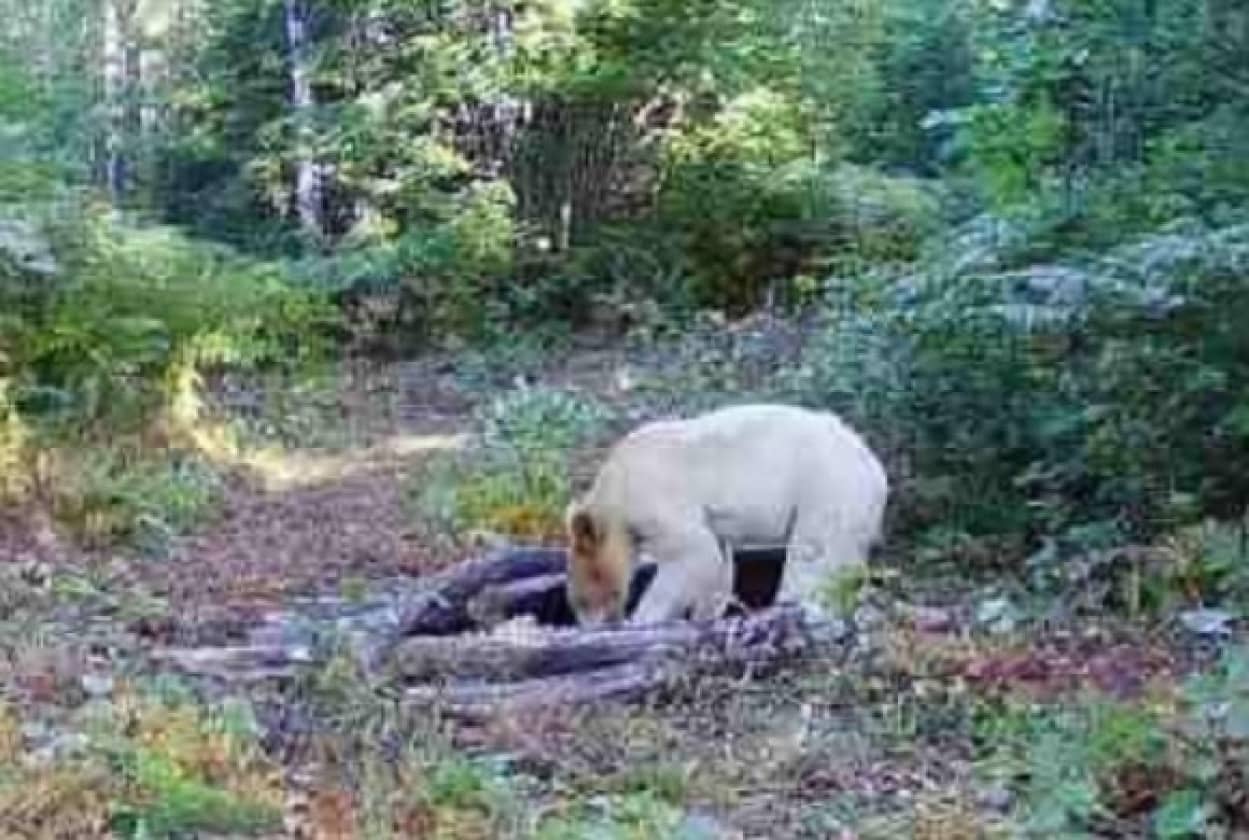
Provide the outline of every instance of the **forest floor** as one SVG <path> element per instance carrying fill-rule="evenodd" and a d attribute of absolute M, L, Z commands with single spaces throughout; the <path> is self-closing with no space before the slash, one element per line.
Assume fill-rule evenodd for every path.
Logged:
<path fill-rule="evenodd" d="M 0 773 L 0 837 L 90 836 L 106 823 L 123 836 L 423 837 L 1014 837 L 1022 820 L 1062 833 L 1067 818 L 1092 827 L 1099 836 L 1140 836 L 1166 796 L 1182 787 L 1174 773 L 1137 755 L 1132 726 L 1146 733 L 1180 714 L 1185 675 L 1207 659 L 1212 646 L 1166 622 L 1082 615 L 1078 620 L 1029 621 L 1007 578 L 937 567 L 920 576 L 905 558 L 887 558 L 859 602 L 863 638 L 835 662 L 807 662 L 766 678 L 707 679 L 628 706 L 607 705 L 467 728 L 428 720 L 399 722 L 380 695 L 327 671 L 304 686 L 325 730 L 298 738 L 260 738 L 266 749 L 243 760 L 206 734 L 188 735 L 161 716 L 152 724 L 133 699 L 162 678 L 143 654 L 154 644 L 223 638 L 297 595 L 363 592 L 398 577 L 426 575 L 464 559 L 472 550 L 432 541 L 416 521 L 410 495 L 431 455 L 459 447 L 481 400 L 506 383 L 468 387 L 448 365 L 432 361 L 379 368 L 346 366 L 320 388 L 282 393 L 225 389 L 220 403 L 275 445 L 231 467 L 217 516 L 151 555 L 73 549 L 38 518 L 12 516 L 0 522 L 2 628 L 0 752 L 35 756 L 21 785 Z M 133 777 L 121 791 L 114 780 L 93 794 L 83 713 L 104 703 L 127 708 L 126 749 L 105 757 Z M 537 374 L 540 382 L 625 402 L 619 353 L 581 353 Z M 1102 723 L 1091 709 L 1117 709 L 1123 719 L 1110 758 L 1048 747 L 1044 731 L 1078 743 Z M 207 781 L 190 792 L 145 778 L 152 744 L 160 744 Z M 282 828 L 260 818 L 252 829 L 237 822 L 241 807 L 203 792 L 213 786 L 239 794 L 247 789 L 282 814 Z M 1068 786 L 1054 802 L 1029 787 L 1048 773 Z M 99 816 L 95 824 L 67 818 L 66 809 Z M 62 790 L 53 767 L 71 775 Z"/>

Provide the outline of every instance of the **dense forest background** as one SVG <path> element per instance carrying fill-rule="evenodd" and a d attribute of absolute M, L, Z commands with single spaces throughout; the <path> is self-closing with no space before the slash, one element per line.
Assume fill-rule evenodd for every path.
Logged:
<path fill-rule="evenodd" d="M 429 542 L 481 530 L 524 539 L 559 539 L 562 509 L 594 449 L 640 419 L 748 399 L 780 399 L 839 411 L 866 434 L 894 477 L 889 555 L 911 576 L 952 568 L 960 581 L 985 573 L 1010 595 L 985 600 L 984 622 L 1017 626 L 1007 603 L 1043 623 L 1076 612 L 1154 619 L 1201 607 L 1203 635 L 1224 635 L 1249 603 L 1249 8 L 1233 0 L 0 0 L 0 503 L 16 522 L 46 524 L 56 545 L 158 558 L 212 518 L 233 491 L 227 478 L 267 434 L 291 449 L 322 438 L 294 407 L 299 378 L 341 363 L 435 364 L 478 399 L 463 421 L 479 435 L 472 453 L 433 461 L 403 491 Z M 1080 717 L 1011 730 L 1029 767 L 1079 767 L 1083 777 L 1020 787 L 1013 815 L 1044 837 L 1090 828 L 1109 813 L 1172 838 L 1243 823 L 1243 766 L 1248 701 L 1240 685 L 1236 728 L 1179 762 L 1194 741 L 1176 736 L 1162 772 L 1139 781 L 1148 803 L 1107 782 L 1126 765 L 1156 767 L 1134 751 L 1161 722 Z M 552 385 L 548 373 L 607 349 L 632 365 L 600 390 Z M 1043 751 L 1088 740 L 1104 724 L 1123 737 L 1112 757 Z M 270 420 L 221 408 L 260 382 Z M 123 796 L 131 819 L 151 797 L 176 796 L 145 781 Z M 27 573 L 15 571 L 0 599 L 19 610 Z"/>
<path fill-rule="evenodd" d="M 141 421 L 189 396 L 203 369 L 287 363 L 325 338 L 341 351 L 400 354 L 489 343 L 549 346 L 586 332 L 665 334 L 709 311 L 735 318 L 760 308 L 791 314 L 824 310 L 823 355 L 789 377 L 797 397 L 842 409 L 908 457 L 918 474 L 985 488 L 990 520 L 1035 533 L 1095 523 L 1137 540 L 1207 511 L 1236 518 L 1245 510 L 1247 421 L 1243 213 L 1249 182 L 1249 21 L 1237 4 L 1213 0 L 992 3 L 867 0 L 863 2 L 161 2 L 58 0 L 6 7 L 0 85 L 5 122 L 0 170 L 4 223 L 3 407 L 13 420 L 45 428 Z"/>

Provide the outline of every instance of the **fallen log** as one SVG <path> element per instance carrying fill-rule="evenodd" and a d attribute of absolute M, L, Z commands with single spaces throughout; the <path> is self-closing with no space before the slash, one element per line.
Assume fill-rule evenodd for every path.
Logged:
<path fill-rule="evenodd" d="M 556 548 L 520 548 L 499 552 L 460 565 L 436 577 L 430 588 L 407 606 L 400 620 L 399 635 L 447 635 L 467 631 L 476 627 L 468 608 L 470 601 L 486 587 L 555 574 L 564 575 L 567 563 L 565 550 Z"/>
<path fill-rule="evenodd" d="M 658 625 L 596 630 L 511 631 L 506 626 L 491 634 L 476 634 L 453 639 L 424 637 L 406 639 L 393 650 L 388 672 L 395 681 L 421 684 L 405 690 L 406 697 L 413 702 L 436 702 L 447 713 L 472 717 L 488 712 L 558 705 L 636 695 L 682 679 L 713 673 L 775 667 L 793 657 L 809 654 L 844 639 L 848 631 L 840 624 L 812 622 L 798 605 L 783 605 L 748 615 L 701 623 L 680 622 Z"/>
<path fill-rule="evenodd" d="M 789 652 L 807 646 L 807 624 L 799 607 L 787 605 L 746 616 L 702 623 L 680 622 L 643 626 L 624 625 L 616 628 L 543 630 L 501 625 L 495 632 L 446 637 L 410 637 L 398 642 L 391 652 L 387 668 L 390 675 L 409 680 L 431 680 L 450 676 L 467 679 L 513 679 L 521 677 L 543 677 L 588 670 L 658 656 L 687 658 L 695 653 L 728 662 L 747 656 L 771 656 L 783 650 Z"/>
<path fill-rule="evenodd" d="M 323 660 L 326 651 L 318 642 L 328 630 L 330 638 L 346 639 L 370 678 L 397 684 L 410 703 L 438 702 L 450 714 L 476 716 L 491 710 L 533 708 L 632 696 L 698 674 L 773 666 L 846 634 L 840 625 L 816 624 L 796 605 L 772 606 L 783 570 L 784 549 L 769 548 L 740 551 L 734 556 L 739 614 L 711 622 L 677 622 L 649 626 L 623 625 L 601 629 L 577 628 L 566 599 L 566 552 L 552 548 L 527 548 L 501 552 L 457 567 L 429 581 L 407 582 L 391 594 L 354 606 L 335 598 L 317 599 L 271 615 L 251 633 L 250 645 L 156 651 L 154 658 L 183 672 L 237 683 L 289 677 Z M 630 601 L 636 603 L 654 576 L 654 565 L 641 567 L 632 582 Z"/>
<path fill-rule="evenodd" d="M 464 683 L 430 686 L 426 685 L 407 688 L 404 693 L 404 700 L 411 705 L 432 707 L 451 717 L 471 720 L 554 707 L 566 707 L 609 700 L 620 701 L 636 699 L 660 687 L 672 678 L 667 671 L 668 663 L 630 662 L 583 673 L 499 683 Z"/>
<path fill-rule="evenodd" d="M 527 548 L 502 551 L 461 565 L 437 577 L 428 590 L 410 604 L 401 619 L 400 636 L 448 635 L 489 626 L 522 615 L 534 615 L 541 625 L 570 626 L 576 623 L 565 596 L 567 556 L 563 548 Z M 734 589 L 738 602 L 747 610 L 758 610 L 772 604 L 778 592 L 786 554 L 782 547 L 745 548 L 734 553 L 735 575 Z M 631 582 L 627 608 L 632 611 L 656 573 L 652 562 L 640 565 Z"/>

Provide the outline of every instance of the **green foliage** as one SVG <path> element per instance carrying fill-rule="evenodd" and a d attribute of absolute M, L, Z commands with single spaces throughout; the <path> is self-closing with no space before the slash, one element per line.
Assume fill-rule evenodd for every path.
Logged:
<path fill-rule="evenodd" d="M 1088 698 L 1048 706 L 1020 705 L 982 709 L 977 734 L 982 756 L 981 770 L 989 776 L 1006 781 L 1020 793 L 1014 816 L 1025 837 L 1091 836 L 1107 825 L 1151 827 L 1155 836 L 1175 838 L 1222 836 L 1239 818 L 1240 788 L 1234 780 L 1249 752 L 1249 659 L 1242 645 L 1227 647 L 1214 668 L 1187 681 L 1180 706 L 1146 701 L 1118 702 Z"/>
<path fill-rule="evenodd" d="M 1094 702 L 1062 708 L 1049 713 L 1012 712 L 1002 719 L 996 719 L 985 735 L 992 752 L 991 764 L 1001 769 L 1022 770 L 1022 797 L 1019 819 L 1027 837 L 1081 836 L 1091 831 L 1099 820 L 1112 815 L 1107 800 L 1120 775 L 1137 768 L 1156 769 L 1166 757 L 1167 742 L 1159 720 L 1144 709 Z"/>
<path fill-rule="evenodd" d="M 421 516 L 445 534 L 477 529 L 510 536 L 539 540 L 561 535 L 564 511 L 570 499 L 569 456 L 574 447 L 593 441 L 612 417 L 606 407 L 562 391 L 543 389 L 522 389 L 495 399 L 480 412 L 476 421 L 481 430 L 481 446 L 435 463 L 420 477 L 415 502 Z"/>
<path fill-rule="evenodd" d="M 210 711 L 179 703 L 168 704 L 145 700 L 132 710 L 128 728 L 122 708 L 99 720 L 93 742 L 109 755 L 119 771 L 118 799 L 113 809 L 112 829 L 127 837 L 175 837 L 191 832 L 225 832 L 247 836 L 271 832 L 280 821 L 272 785 L 263 781 L 265 771 L 271 771 L 255 742 L 256 728 L 239 719 L 236 709 L 226 706 Z"/>
<path fill-rule="evenodd" d="M 991 201 L 998 206 L 1016 206 L 1053 185 L 1065 146 L 1066 126 L 1062 115 L 1050 102 L 1043 100 L 1030 106 L 1012 105 L 982 106 L 972 112 L 968 130 L 970 137 L 970 155 L 979 176 L 986 185 Z"/>
<path fill-rule="evenodd" d="M 1205 4 L 1188 0 L 1164 4 L 1144 4 L 1122 0 L 1066 0 L 1024 10 L 998 5 L 978 16 L 972 29 L 978 49 L 979 100 L 945 115 L 960 127 L 961 161 L 977 174 L 988 198 L 1017 212 L 1043 213 L 1055 224 L 1056 246 L 1105 245 L 1127 234 L 1153 229 L 1178 215 L 1222 214 L 1245 201 L 1243 154 L 1233 126 L 1243 124 L 1244 92 L 1229 56 L 1246 42 L 1240 12 L 1223 3 Z M 1226 222 L 1226 215 L 1205 217 Z"/>
<path fill-rule="evenodd" d="M 514 197 L 506 184 L 478 184 L 462 198 L 440 226 L 412 234 L 400 241 L 399 253 L 404 277 L 404 289 L 415 310 L 412 315 L 428 335 L 441 331 L 469 338 L 482 338 L 493 313 L 490 304 L 503 298 L 500 287 L 508 282 L 515 233 L 512 212 Z"/>
<path fill-rule="evenodd" d="M 660 219 L 680 232 L 683 248 L 697 276 L 696 297 L 703 304 L 740 310 L 761 300 L 761 283 L 780 272 L 795 269 L 805 249 L 784 228 L 797 226 L 810 217 L 809 199 L 816 179 L 803 138 L 800 116 L 795 104 L 771 90 L 762 89 L 741 96 L 705 125 L 696 127 L 670 144 L 661 194 Z"/>
<path fill-rule="evenodd" d="M 96 703 L 75 720 L 83 727 L 81 748 L 34 765 L 17 752 L 0 754 L 0 820 L 7 834 L 21 835 L 33 830 L 48 836 L 89 836 L 102 834 L 132 838 L 173 838 L 204 833 L 252 836 L 274 832 L 281 823 L 279 778 L 256 742 L 257 729 L 239 704 L 228 702 L 213 708 L 198 707 L 188 702 L 164 702 L 120 693 L 114 700 Z M 6 713 L 0 725 L 13 723 Z"/>
<path fill-rule="evenodd" d="M 1124 541 L 1147 542 L 1199 518 L 1201 510 L 1235 520 L 1249 502 L 1239 466 L 1246 455 L 1240 428 L 1245 371 L 1236 322 L 1245 308 L 1243 228 L 1152 237 L 1083 266 L 1044 267 L 988 276 L 959 268 L 946 275 L 939 264 L 929 273 L 898 280 L 882 279 L 839 294 L 826 310 L 827 324 L 779 392 L 844 412 L 917 481 L 901 512 L 903 527 L 933 526 L 973 534 L 1106 534 L 1102 548 Z M 1045 564 L 1099 547 L 1077 538 L 1073 551 L 1046 556 Z"/>
<path fill-rule="evenodd" d="M 502 395 L 480 410 L 478 418 L 487 445 L 510 449 L 520 456 L 538 451 L 568 451 L 575 445 L 591 439 L 612 417 L 606 406 L 569 392 L 544 388 L 526 388 Z"/>
<path fill-rule="evenodd" d="M 316 297 L 293 288 L 275 267 L 250 262 L 219 248 L 199 245 L 165 229 L 133 229 L 99 220 L 68 230 L 62 255 L 67 277 L 46 285 L 37 298 L 16 301 L 22 307 L 0 326 L 0 341 L 12 370 L 12 401 L 25 414 L 63 429 L 83 430 L 102 425 L 115 429 L 139 428 L 161 410 L 194 414 L 194 393 L 200 370 L 298 362 L 314 349 L 330 314 Z"/>
<path fill-rule="evenodd" d="M 140 751 L 134 758 L 134 782 L 145 791 L 151 800 L 130 812 L 124 808 L 115 816 L 114 827 L 126 837 L 174 837 L 189 831 L 229 832 L 238 835 L 263 835 L 278 823 L 277 815 L 271 807 L 255 804 L 239 796 L 196 779 L 185 778 L 178 767 L 164 757 Z"/>
<path fill-rule="evenodd" d="M 105 544 L 127 542 L 157 552 L 173 537 L 204 521 L 216 508 L 221 496 L 220 477 L 210 466 L 191 458 L 136 458 L 117 451 L 100 449 L 88 451 L 85 457 L 66 459 L 52 485 L 51 509 L 58 519 L 87 544 Z"/>
<path fill-rule="evenodd" d="M 1249 745 L 1249 649 L 1242 644 L 1227 647 L 1212 672 L 1192 678 L 1187 687 L 1187 698 L 1191 705 L 1192 723 L 1199 728 L 1206 743 L 1215 748 L 1223 745 L 1243 752 Z"/>
<path fill-rule="evenodd" d="M 597 803 L 580 807 L 572 815 L 552 817 L 543 821 L 536 834 L 540 840 L 573 840 L 577 838 L 601 838 L 605 840 L 656 840 L 660 838 L 681 838 L 699 836 L 688 829 L 683 831 L 681 811 L 653 794 L 643 792 L 605 799 Z"/>

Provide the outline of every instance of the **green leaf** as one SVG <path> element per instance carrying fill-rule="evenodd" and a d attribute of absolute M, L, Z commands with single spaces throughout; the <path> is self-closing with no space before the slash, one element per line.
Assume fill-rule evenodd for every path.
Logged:
<path fill-rule="evenodd" d="M 1209 808 L 1201 792 L 1193 789 L 1184 789 L 1171 793 L 1153 815 L 1154 830 L 1161 840 L 1176 840 L 1180 838 L 1205 837 Z"/>

